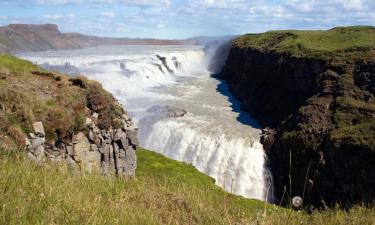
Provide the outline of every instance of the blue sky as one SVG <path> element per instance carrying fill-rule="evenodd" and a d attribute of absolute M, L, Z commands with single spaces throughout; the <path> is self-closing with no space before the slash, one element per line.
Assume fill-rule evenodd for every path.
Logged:
<path fill-rule="evenodd" d="M 6 25 L 10 23 L 57 23 L 63 32 L 77 32 L 101 36 L 166 38 L 170 39 L 179 38 L 185 38 L 200 35 L 212 36 L 251 33 L 279 29 L 327 29 L 335 26 L 358 25 L 375 25 L 375 0 L 27 0 L 0 0 L 0 25 Z"/>

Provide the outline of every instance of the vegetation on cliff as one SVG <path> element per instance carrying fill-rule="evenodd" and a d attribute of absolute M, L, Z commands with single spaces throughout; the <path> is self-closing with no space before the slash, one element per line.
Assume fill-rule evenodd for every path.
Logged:
<path fill-rule="evenodd" d="M 90 81 L 83 77 L 72 78 L 62 74 L 47 72 L 34 65 L 30 62 L 7 55 L 1 55 L 0 61 L 0 147 L 9 148 L 18 146 L 25 147 L 25 136 L 32 131 L 32 123 L 36 121 L 40 121 L 45 125 L 46 136 L 47 140 L 63 140 L 71 137 L 73 133 L 85 130 L 85 119 L 90 110 L 97 112 L 99 113 L 98 124 L 101 129 L 108 129 L 111 125 L 116 128 L 116 118 L 122 115 L 123 109 L 108 92 L 103 89 L 100 84 L 94 81 Z"/>
<path fill-rule="evenodd" d="M 321 205 L 340 203 L 346 206 L 356 203 L 372 204 L 375 199 L 375 173 L 374 168 L 375 156 L 375 27 L 337 27 L 326 31 L 273 31 L 262 34 L 249 34 L 235 40 L 222 75 L 228 82 L 235 96 L 242 100 L 244 109 L 264 125 L 276 130 L 262 139 L 270 157 L 279 198 L 286 194 L 304 196 L 306 201 Z"/>
<path fill-rule="evenodd" d="M 237 39 L 234 44 L 242 48 L 252 48 L 267 52 L 273 51 L 282 53 L 282 52 L 290 54 L 294 56 L 304 57 L 321 58 L 326 59 L 341 56 L 347 57 L 352 56 L 356 58 L 360 56 L 369 57 L 372 55 L 366 54 L 370 51 L 374 51 L 375 41 L 375 27 L 367 26 L 353 26 L 351 27 L 339 27 L 328 30 L 320 30 L 310 31 L 296 30 L 274 31 L 270 31 L 266 33 L 258 34 L 247 34 Z"/>

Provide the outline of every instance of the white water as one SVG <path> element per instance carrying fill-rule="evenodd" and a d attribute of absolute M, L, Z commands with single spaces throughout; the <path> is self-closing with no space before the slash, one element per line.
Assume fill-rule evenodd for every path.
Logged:
<path fill-rule="evenodd" d="M 212 77 L 207 69 L 209 61 L 201 47 L 193 46 L 105 46 L 78 50 L 41 52 L 20 54 L 19 56 L 39 64 L 47 63 L 51 65 L 64 65 L 68 63 L 78 68 L 81 73 L 99 82 L 122 102 L 139 127 L 139 137 L 142 147 L 158 152 L 171 158 L 191 164 L 202 172 L 214 178 L 217 184 L 229 192 L 251 198 L 265 200 L 270 183 L 269 172 L 265 166 L 266 157 L 259 140 L 261 131 L 256 122 L 245 113 L 239 110 L 240 105 L 228 92 L 226 84 Z M 165 106 L 173 106 L 188 111 L 184 117 L 166 117 L 166 110 Z M 167 64 L 176 73 L 169 73 L 156 56 L 157 54 L 167 59 Z M 181 66 L 177 69 L 173 61 L 175 57 Z M 155 64 L 159 64 L 163 68 L 162 72 Z M 271 192 L 267 200 L 271 200 Z"/>

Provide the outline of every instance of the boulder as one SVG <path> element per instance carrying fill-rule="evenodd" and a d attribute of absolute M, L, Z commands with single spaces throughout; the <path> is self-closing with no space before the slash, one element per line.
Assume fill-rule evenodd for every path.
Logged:
<path fill-rule="evenodd" d="M 92 119 L 88 118 L 86 118 L 85 123 L 86 126 L 90 126 L 92 123 Z"/>
<path fill-rule="evenodd" d="M 80 132 L 78 134 L 74 135 L 72 140 L 73 144 L 73 148 L 74 156 L 75 161 L 81 163 L 85 162 L 87 155 L 90 149 L 90 143 L 84 133 Z"/>
<path fill-rule="evenodd" d="M 68 155 L 73 157 L 74 156 L 74 152 L 73 145 L 67 145 L 66 147 L 66 151 Z"/>
<path fill-rule="evenodd" d="M 170 117 L 183 117 L 187 112 L 186 110 L 177 108 L 177 107 L 166 106 L 167 112 L 167 116 Z"/>
<path fill-rule="evenodd" d="M 34 122 L 32 125 L 35 133 L 36 135 L 41 137 L 45 137 L 45 133 L 44 128 L 42 122 L 38 121 L 39 122 Z"/>
<path fill-rule="evenodd" d="M 139 144 L 137 136 L 137 131 L 128 130 L 127 132 L 126 130 L 126 135 L 128 139 L 129 139 L 131 144 L 135 146 L 139 146 Z"/>
<path fill-rule="evenodd" d="M 117 129 L 116 131 L 115 129 L 115 134 L 113 140 L 114 141 L 118 141 L 122 139 L 126 139 L 126 133 L 121 130 L 122 129 Z"/>
<path fill-rule="evenodd" d="M 137 159 L 135 151 L 135 149 L 133 146 L 129 146 L 125 151 L 125 170 L 126 176 L 135 176 L 135 171 L 137 167 Z"/>
<path fill-rule="evenodd" d="M 125 138 L 126 139 L 122 139 L 118 142 L 120 143 L 120 147 L 123 149 L 126 149 L 129 145 L 129 140 Z"/>

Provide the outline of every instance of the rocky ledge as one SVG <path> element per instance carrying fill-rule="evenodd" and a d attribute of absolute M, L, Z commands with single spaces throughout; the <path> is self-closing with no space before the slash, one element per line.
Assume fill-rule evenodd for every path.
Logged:
<path fill-rule="evenodd" d="M 111 128 L 107 130 L 99 129 L 97 125 L 98 117 L 98 113 L 93 113 L 91 116 L 86 118 L 86 122 L 87 132 L 82 131 L 73 135 L 71 139 L 67 142 L 59 140 L 51 141 L 46 141 L 44 128 L 42 122 L 33 122 L 34 133 L 29 133 L 26 138 L 26 148 L 28 158 L 41 164 L 47 161 L 56 162 L 60 163 L 64 162 L 73 170 L 79 172 L 91 173 L 96 172 L 107 176 L 112 175 L 116 175 L 124 177 L 131 177 L 135 176 L 135 172 L 137 165 L 136 153 L 135 152 L 138 145 L 137 130 L 134 126 L 133 121 L 129 118 L 127 114 L 123 114 L 121 122 L 125 125 L 121 128 L 115 129 Z"/>

